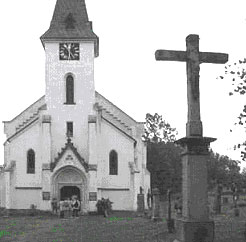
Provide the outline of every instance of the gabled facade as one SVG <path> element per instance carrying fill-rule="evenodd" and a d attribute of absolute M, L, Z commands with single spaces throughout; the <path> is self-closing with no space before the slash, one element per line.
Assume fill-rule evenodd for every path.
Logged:
<path fill-rule="evenodd" d="M 146 148 L 141 139 L 143 132 L 143 123 L 137 122 L 97 92 L 94 87 L 94 58 L 98 56 L 98 37 L 92 32 L 92 25 L 88 18 L 87 12 L 84 0 L 57 0 L 52 20 L 49 29 L 41 38 L 46 57 L 46 91 L 45 95 L 12 120 L 4 122 L 4 129 L 7 139 L 4 145 L 5 153 L 4 167 L 0 171 L 0 206 L 9 209 L 28 209 L 33 203 L 40 210 L 51 210 L 51 199 L 55 197 L 60 200 L 77 194 L 82 202 L 82 207 L 85 212 L 96 210 L 95 204 L 97 200 L 103 197 L 113 201 L 113 209 L 122 210 L 135 210 L 137 206 L 137 195 L 141 186 L 146 194 L 150 184 L 150 177 L 146 167 Z"/>

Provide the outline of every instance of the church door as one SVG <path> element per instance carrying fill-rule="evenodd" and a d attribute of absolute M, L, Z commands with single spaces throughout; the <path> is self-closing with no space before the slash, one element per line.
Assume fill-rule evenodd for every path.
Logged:
<path fill-rule="evenodd" d="M 80 189 L 78 187 L 74 186 L 65 186 L 61 188 L 60 191 L 60 198 L 61 200 L 65 200 L 67 198 L 72 198 L 73 195 L 76 195 L 80 201 Z"/>

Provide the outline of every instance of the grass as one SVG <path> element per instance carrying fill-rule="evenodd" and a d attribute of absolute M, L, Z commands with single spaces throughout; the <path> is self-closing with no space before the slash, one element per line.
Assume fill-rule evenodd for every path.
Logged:
<path fill-rule="evenodd" d="M 166 242 L 173 241 L 175 235 L 167 233 L 167 222 L 165 218 L 158 222 L 154 222 L 149 219 L 140 216 L 133 212 L 114 212 L 107 218 L 102 217 L 104 216 L 94 215 L 83 216 L 77 219 L 61 219 L 56 216 L 51 216 L 48 214 L 41 216 L 19 216 L 1 217 L 0 224 L 0 241 L 9 242 L 76 242 L 139 242 Z M 224 234 L 225 227 L 231 226 L 230 230 L 235 231 L 233 224 L 237 225 L 241 221 L 245 221 L 246 215 L 246 208 L 244 207 L 240 208 L 240 217 L 235 217 L 233 214 L 233 210 L 228 206 L 221 215 L 214 215 L 213 218 L 216 224 L 216 229 L 222 230 L 221 234 Z"/>
<path fill-rule="evenodd" d="M 167 235 L 166 224 L 164 221 L 154 222 L 148 219 L 138 216 L 134 213 L 129 213 L 119 212 L 110 215 L 108 218 L 96 215 L 92 216 L 83 216 L 77 219 L 69 219 L 65 220 L 54 216 L 41 216 L 33 217 L 27 216 L 2 218 L 0 222 L 0 241 L 9 242 L 7 241 L 16 242 L 65 242 L 107 242 L 105 241 L 120 242 L 142 241 L 157 242 L 166 241 Z"/>

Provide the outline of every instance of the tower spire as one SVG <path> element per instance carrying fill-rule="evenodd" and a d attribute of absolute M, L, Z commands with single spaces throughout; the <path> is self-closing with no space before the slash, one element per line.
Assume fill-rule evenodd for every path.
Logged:
<path fill-rule="evenodd" d="M 85 0 L 57 0 L 55 8 L 49 29 L 41 36 L 41 40 L 43 44 L 47 41 L 72 40 L 76 40 L 93 41 L 95 48 L 95 56 L 97 57 L 99 54 L 98 46 L 99 42 L 99 39 L 92 29 L 92 22 L 88 20 L 87 8 L 86 10 Z"/>

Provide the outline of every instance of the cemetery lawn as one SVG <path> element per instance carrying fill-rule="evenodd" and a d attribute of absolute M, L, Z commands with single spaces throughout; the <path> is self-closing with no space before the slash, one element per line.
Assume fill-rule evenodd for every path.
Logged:
<path fill-rule="evenodd" d="M 9 242 L 7 241 L 16 242 L 85 242 L 104 242 L 108 241 L 117 242 L 138 242 L 143 241 L 156 242 L 167 241 L 167 237 L 169 238 L 167 231 L 165 219 L 159 222 L 154 222 L 149 219 L 142 217 L 138 217 L 134 212 L 115 212 L 107 218 L 98 215 L 82 216 L 76 219 L 61 219 L 55 216 L 51 216 L 47 215 L 43 216 L 36 216 L 32 217 L 28 216 L 11 216 L 7 218 L 1 217 L 0 222 L 0 241 Z"/>

